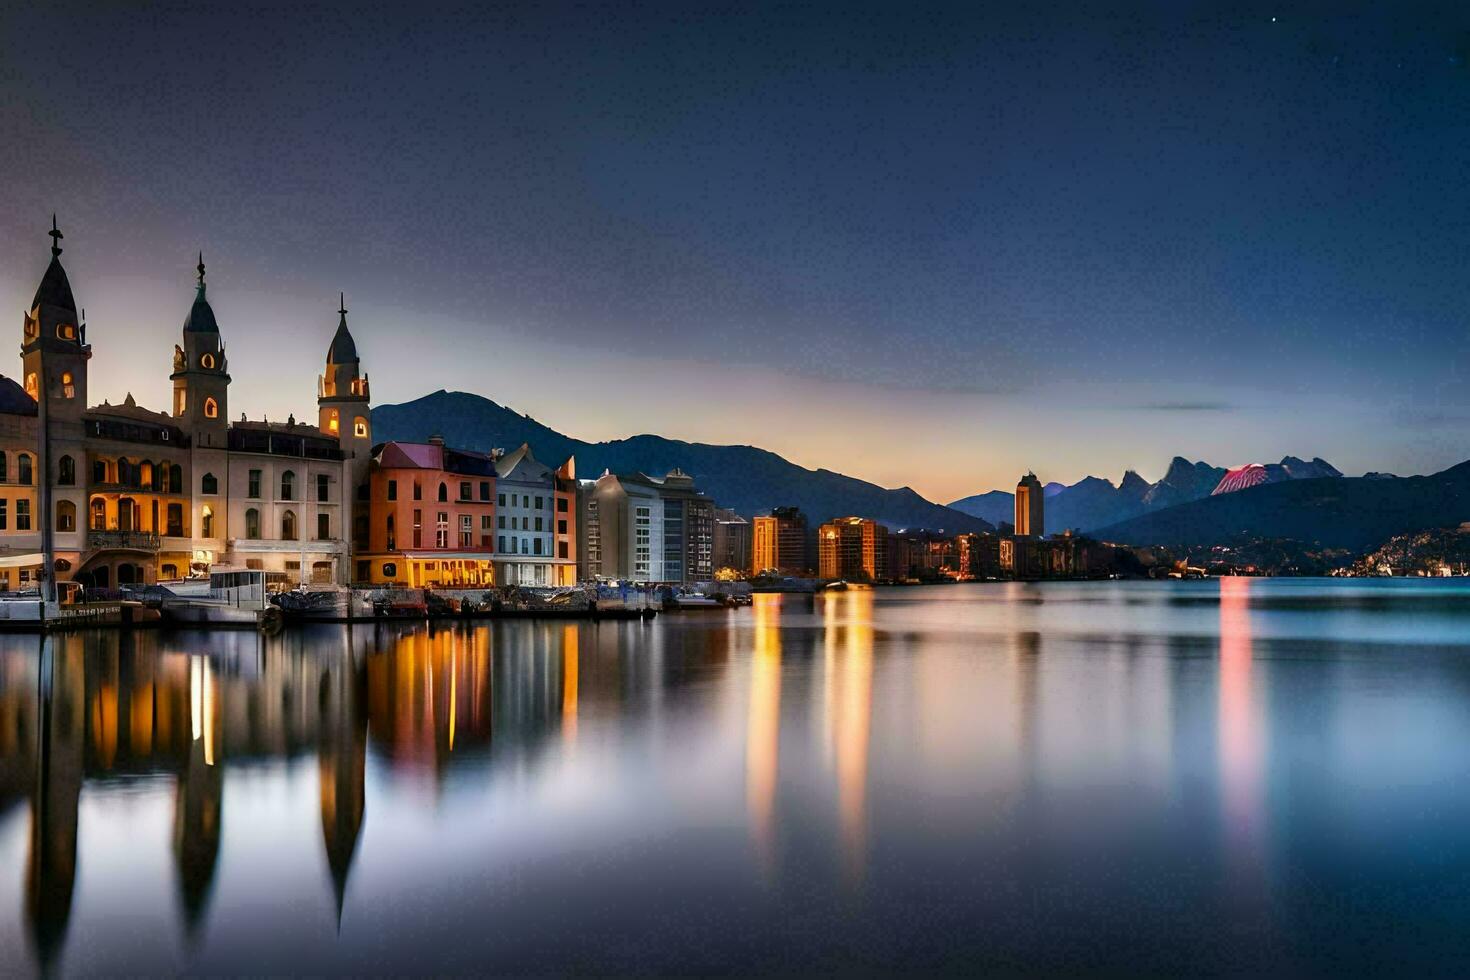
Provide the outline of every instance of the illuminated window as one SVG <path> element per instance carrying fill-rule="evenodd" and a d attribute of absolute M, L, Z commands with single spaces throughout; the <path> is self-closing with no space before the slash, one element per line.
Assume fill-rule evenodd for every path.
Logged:
<path fill-rule="evenodd" d="M 382 564 L 382 572 L 385 577 L 392 578 L 396 576 L 396 564 L 391 562 Z"/>
<path fill-rule="evenodd" d="M 330 413 L 328 419 L 328 431 L 333 434 L 339 433 L 339 412 L 333 408 Z"/>
<path fill-rule="evenodd" d="M 203 537 L 208 538 L 214 538 L 214 516 L 212 508 L 207 505 L 202 508 L 201 515 L 201 532 Z"/>
<path fill-rule="evenodd" d="M 59 324 L 57 327 L 57 336 L 62 339 L 67 340 L 75 340 L 77 336 L 77 331 L 75 326 L 70 324 Z"/>
<path fill-rule="evenodd" d="M 368 434 L 368 423 L 366 418 L 362 416 L 356 416 L 354 422 L 354 436 L 361 438 L 365 438 Z"/>
<path fill-rule="evenodd" d="M 218 405 L 215 399 L 208 397 L 204 403 L 204 415 L 208 418 L 218 418 Z"/>
<path fill-rule="evenodd" d="M 281 528 L 281 539 L 291 541 L 297 540 L 297 528 L 295 511 L 288 510 L 283 513 Z"/>
<path fill-rule="evenodd" d="M 66 371 L 61 374 L 61 379 L 64 397 L 70 399 L 75 397 L 75 389 L 72 372 Z"/>
<path fill-rule="evenodd" d="M 211 353 L 205 352 L 201 358 L 201 366 L 207 369 L 213 369 L 216 363 L 214 355 Z"/>
<path fill-rule="evenodd" d="M 76 508 L 74 502 L 63 500 L 57 503 L 56 514 L 56 522 L 55 526 L 57 531 L 66 532 L 74 531 L 76 527 Z"/>
<path fill-rule="evenodd" d="M 31 372 L 26 375 L 24 386 L 26 393 L 34 400 L 38 400 L 38 388 L 37 377 L 35 373 Z"/>

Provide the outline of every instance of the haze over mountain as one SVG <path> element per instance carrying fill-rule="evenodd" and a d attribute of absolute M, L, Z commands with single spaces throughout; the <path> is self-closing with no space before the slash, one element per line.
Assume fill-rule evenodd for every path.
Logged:
<path fill-rule="evenodd" d="M 528 442 L 539 460 L 555 465 L 574 455 L 579 477 L 598 477 L 605 469 L 617 473 L 643 472 L 658 477 L 677 467 L 690 474 L 717 504 L 749 517 L 779 506 L 797 505 L 814 523 L 849 515 L 871 517 L 893 528 L 921 527 L 958 533 L 994 529 L 981 518 L 928 501 L 910 488 L 888 489 L 831 471 L 805 469 L 773 453 L 754 447 L 689 443 L 647 434 L 595 444 L 572 438 L 477 394 L 440 390 L 410 402 L 375 407 L 371 413 L 376 441 L 423 441 L 433 435 L 442 435 L 450 446 L 476 450 L 511 449 Z"/>
<path fill-rule="evenodd" d="M 1050 531 L 1073 529 L 1088 532 L 1150 512 L 1248 486 L 1298 479 L 1342 476 L 1336 468 L 1318 457 L 1308 462 L 1288 455 L 1278 463 L 1254 464 L 1232 470 L 1175 456 L 1163 478 L 1151 484 L 1129 469 L 1118 484 L 1092 475 L 1067 487 L 1047 484 L 1045 523 Z M 948 506 L 996 524 L 1014 519 L 1014 493 L 997 490 L 957 500 Z"/>
<path fill-rule="evenodd" d="M 1393 536 L 1435 528 L 1455 527 L 1470 519 L 1470 461 L 1433 475 L 1402 478 L 1348 477 L 1295 479 L 1255 486 L 1236 492 L 1211 496 L 1136 517 L 1095 531 L 1099 538 L 1124 544 L 1196 547 L 1228 544 L 1243 537 L 1290 539 L 1310 544 L 1361 551 L 1379 546 Z"/>

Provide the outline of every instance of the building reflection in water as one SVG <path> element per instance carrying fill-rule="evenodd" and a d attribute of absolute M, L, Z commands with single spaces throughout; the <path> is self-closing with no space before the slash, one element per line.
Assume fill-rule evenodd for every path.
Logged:
<path fill-rule="evenodd" d="M 825 671 L 825 700 L 829 739 L 835 764 L 838 800 L 838 821 L 844 873 L 851 884 L 863 878 L 867 854 L 867 799 L 873 680 L 873 592 L 865 590 L 823 594 L 821 610 L 826 624 L 824 639 Z"/>
<path fill-rule="evenodd" d="M 752 840 L 759 860 L 768 875 L 775 871 L 775 843 L 774 810 L 779 767 L 781 676 L 781 594 L 757 593 L 752 598 L 754 649 L 752 654 L 746 744 L 746 794 Z"/>
<path fill-rule="evenodd" d="M 1262 865 L 1263 781 L 1262 764 L 1264 748 L 1258 712 L 1258 696 L 1253 675 L 1253 644 L 1251 628 L 1251 578 L 1226 577 L 1219 579 L 1219 612 L 1220 650 L 1218 708 L 1218 746 L 1224 828 L 1227 857 L 1232 875 L 1239 880 L 1252 878 Z"/>
<path fill-rule="evenodd" d="M 218 754 L 222 737 L 222 716 L 219 710 L 215 667 L 210 658 L 202 655 L 192 655 L 187 658 L 188 681 L 187 696 L 190 735 L 177 776 L 173 841 L 186 934 L 192 939 L 196 935 L 204 915 L 217 863 L 221 834 L 223 770 Z"/>
<path fill-rule="evenodd" d="M 564 743 L 570 747 L 576 740 L 579 690 L 578 685 L 579 679 L 580 629 L 578 625 L 570 623 L 563 627 L 562 643 L 562 734 Z"/>
<path fill-rule="evenodd" d="M 339 669 L 323 671 L 319 684 L 321 711 L 318 747 L 318 774 L 322 833 L 333 890 L 337 925 L 341 925 L 348 877 L 362 828 L 365 810 L 365 777 L 368 719 L 367 665 L 354 647 L 352 630 L 343 630 Z"/>

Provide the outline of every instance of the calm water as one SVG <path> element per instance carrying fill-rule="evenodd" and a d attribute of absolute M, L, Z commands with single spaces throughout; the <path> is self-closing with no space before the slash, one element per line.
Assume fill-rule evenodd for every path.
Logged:
<path fill-rule="evenodd" d="M 510 622 L 461 628 L 319 627 L 265 640 L 252 634 L 149 633 L 0 638 L 0 973 L 316 971 L 707 972 L 895 969 L 1154 973 L 1470 971 L 1470 589 L 1456 582 L 1233 581 L 962 586 L 855 592 L 819 598 L 759 596 L 753 609 L 604 624 Z"/>

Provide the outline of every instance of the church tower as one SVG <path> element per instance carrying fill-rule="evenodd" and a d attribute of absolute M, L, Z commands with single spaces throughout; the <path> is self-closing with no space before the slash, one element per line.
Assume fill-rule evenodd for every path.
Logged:
<path fill-rule="evenodd" d="M 201 252 L 197 269 L 198 279 L 196 297 L 183 326 L 182 345 L 175 346 L 172 379 L 174 393 L 173 414 L 184 430 L 190 433 L 196 447 L 227 448 L 227 393 L 230 380 L 224 346 L 214 313 L 206 298 L 205 269 Z"/>
<path fill-rule="evenodd" d="M 24 321 L 22 351 L 24 386 L 27 393 L 41 404 L 41 418 L 49 420 L 52 425 L 75 425 L 78 438 L 87 400 L 87 367 L 92 351 L 85 341 L 85 324 L 81 324 L 67 275 L 59 261 L 61 233 L 53 216 L 51 259 Z"/>
<path fill-rule="evenodd" d="M 325 370 L 319 379 L 319 427 L 322 432 L 337 439 L 343 455 L 344 511 L 352 515 L 348 540 L 354 553 L 366 549 L 368 533 L 368 483 L 372 449 L 369 378 L 362 372 L 354 340 L 348 328 L 344 294 L 339 301 L 339 322 L 327 353 Z M 364 572 L 354 577 L 366 578 Z"/>

